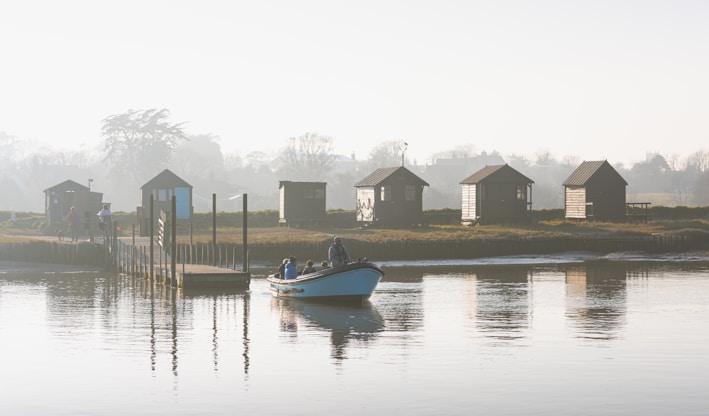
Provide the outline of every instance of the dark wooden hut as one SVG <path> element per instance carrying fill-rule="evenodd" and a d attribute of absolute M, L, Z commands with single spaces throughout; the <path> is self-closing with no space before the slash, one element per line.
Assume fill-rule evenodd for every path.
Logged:
<path fill-rule="evenodd" d="M 179 220 L 191 220 L 193 211 L 193 187 L 168 169 L 165 169 L 159 174 L 144 184 L 141 188 L 141 205 L 138 209 L 138 214 L 140 226 L 140 235 L 145 236 L 150 235 L 150 201 L 152 196 L 154 209 L 153 216 L 153 226 L 157 228 L 157 219 L 162 209 L 171 215 L 172 207 L 172 197 L 175 196 L 176 200 L 176 218 Z"/>
<path fill-rule="evenodd" d="M 279 208 L 279 225 L 299 226 L 303 224 L 309 223 L 313 224 L 323 222 L 326 218 L 326 182 L 302 182 L 280 181 L 279 186 L 280 201 Z"/>
<path fill-rule="evenodd" d="M 44 190 L 45 196 L 45 213 L 46 223 L 45 232 L 50 234 L 55 232 L 56 229 L 66 230 L 68 224 L 65 219 L 71 207 L 74 206 L 76 211 L 82 216 L 82 229 L 86 231 L 88 237 L 94 234 L 97 228 L 97 213 L 101 209 L 103 193 L 93 192 L 86 186 L 80 184 L 72 180 L 67 180 L 61 183 Z"/>
<path fill-rule="evenodd" d="M 368 226 L 376 222 L 378 226 L 402 226 L 424 223 L 422 204 L 423 187 L 429 184 L 401 165 L 401 167 L 379 168 L 354 185 L 356 189 L 356 220 L 362 225 Z"/>
<path fill-rule="evenodd" d="M 521 222 L 529 220 L 528 214 L 532 204 L 532 187 L 533 181 L 508 165 L 488 165 L 460 182 L 462 189 L 462 200 L 461 223 L 469 225 L 479 223 L 483 224 L 511 222 Z"/>
<path fill-rule="evenodd" d="M 563 183 L 565 190 L 565 218 L 574 219 L 592 219 L 606 221 L 620 221 L 625 219 L 626 209 L 626 189 L 627 183 L 620 175 L 607 161 L 584 161 Z"/>

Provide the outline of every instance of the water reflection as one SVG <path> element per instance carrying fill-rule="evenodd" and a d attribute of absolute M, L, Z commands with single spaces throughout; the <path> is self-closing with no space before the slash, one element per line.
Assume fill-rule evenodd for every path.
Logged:
<path fill-rule="evenodd" d="M 384 320 L 369 300 L 359 304 L 339 304 L 315 302 L 297 299 L 272 298 L 272 308 L 279 310 L 280 324 L 280 330 L 288 335 L 297 336 L 300 329 L 310 331 L 314 328 L 330 333 L 331 351 L 331 358 L 338 362 L 348 358 L 347 348 L 354 340 L 361 346 L 372 342 L 384 328 Z"/>
<path fill-rule="evenodd" d="M 376 297 L 377 303 L 382 305 L 382 312 L 388 331 L 406 332 L 415 331 L 423 327 L 424 321 L 423 292 L 423 278 L 426 273 L 426 269 L 419 267 L 399 267 L 387 270 L 385 275 L 376 290 Z"/>
<path fill-rule="evenodd" d="M 243 367 L 244 374 L 248 376 L 249 364 L 249 348 L 250 344 L 249 329 L 249 319 L 251 304 L 250 293 L 247 286 L 234 288 L 212 289 L 181 289 L 177 292 L 183 300 L 192 303 L 203 300 L 211 304 L 211 312 L 212 316 L 211 323 L 212 346 L 214 370 L 218 371 L 219 357 L 219 348 L 220 332 L 223 332 L 225 326 L 236 327 L 241 323 L 241 327 Z"/>
<path fill-rule="evenodd" d="M 479 330 L 487 337 L 504 342 L 514 341 L 527 337 L 526 333 L 530 326 L 532 317 L 531 308 L 532 281 L 529 277 L 529 268 L 516 266 L 499 267 L 483 267 L 475 269 L 475 274 L 477 279 L 476 292 L 477 307 L 476 320 Z"/>
<path fill-rule="evenodd" d="M 566 294 L 566 317 L 569 323 L 577 333 L 576 337 L 594 340 L 609 340 L 615 338 L 620 333 L 625 322 L 626 306 L 626 280 L 629 273 L 635 276 L 643 274 L 637 271 L 638 267 L 642 270 L 643 265 L 633 265 L 629 263 L 600 261 L 590 262 L 578 267 L 570 267 L 565 270 Z"/>
<path fill-rule="evenodd" d="M 254 414 L 331 413 L 362 414 L 362 396 L 367 398 L 366 408 L 384 413 L 399 410 L 409 415 L 464 414 L 475 408 L 487 414 L 567 414 L 571 408 L 593 416 L 615 408 L 618 414 L 701 414 L 709 406 L 702 386 L 708 370 L 709 263 L 691 265 L 601 260 L 559 264 L 390 267 L 371 301 L 360 309 L 273 299 L 265 279 L 252 279 L 249 291 L 177 291 L 142 280 L 102 273 L 4 273 L 0 262 L 0 335 L 0 365 L 6 377 L 0 378 L 1 414 L 124 414 L 137 411 L 148 414 L 227 414 L 235 409 Z M 514 391 L 516 400 L 506 400 Z"/>

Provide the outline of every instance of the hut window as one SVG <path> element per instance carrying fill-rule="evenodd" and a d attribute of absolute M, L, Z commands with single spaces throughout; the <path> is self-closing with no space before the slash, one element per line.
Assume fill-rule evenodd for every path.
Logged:
<path fill-rule="evenodd" d="M 408 201 L 415 201 L 416 191 L 415 185 L 406 185 L 405 188 L 405 200 Z"/>
<path fill-rule="evenodd" d="M 518 185 L 517 188 L 517 200 L 518 200 L 522 201 L 526 199 L 525 195 L 524 188 L 522 185 Z"/>
<path fill-rule="evenodd" d="M 391 185 L 386 185 L 381 187 L 381 201 L 391 201 L 392 199 Z"/>
<path fill-rule="evenodd" d="M 171 189 L 155 189 L 152 191 L 153 197 L 156 201 L 170 201 L 172 198 L 173 194 L 173 190 Z"/>
<path fill-rule="evenodd" d="M 304 190 L 304 198 L 307 199 L 323 199 L 325 198 L 325 194 L 324 189 L 318 188 L 307 188 L 305 189 Z"/>

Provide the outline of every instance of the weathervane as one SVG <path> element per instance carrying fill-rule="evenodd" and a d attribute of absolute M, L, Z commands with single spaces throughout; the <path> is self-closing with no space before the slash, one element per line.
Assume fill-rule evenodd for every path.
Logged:
<path fill-rule="evenodd" d="M 404 166 L 405 162 L 405 151 L 406 151 L 408 147 L 408 143 L 404 141 L 401 147 L 402 151 L 401 160 L 401 165 Z"/>

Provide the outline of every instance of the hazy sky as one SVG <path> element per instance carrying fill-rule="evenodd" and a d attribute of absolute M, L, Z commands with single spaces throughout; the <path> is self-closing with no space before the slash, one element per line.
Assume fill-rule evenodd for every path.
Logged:
<path fill-rule="evenodd" d="M 556 156 L 577 155 L 580 159 L 630 163 L 644 159 L 647 151 L 683 155 L 706 148 L 709 126 L 709 1 L 655 0 L 571 1 L 438 0 L 276 1 L 53 1 L 22 0 L 0 2 L 0 131 L 21 139 L 74 148 L 99 145 L 101 119 L 130 109 L 169 108 L 172 122 L 185 122 L 188 134 L 212 133 L 220 137 L 224 151 L 274 150 L 284 146 L 287 139 L 310 131 L 334 137 L 336 152 L 366 157 L 373 146 L 387 140 L 406 140 L 410 155 L 422 163 L 432 153 L 471 143 L 478 149 L 531 157 L 544 150 Z"/>

